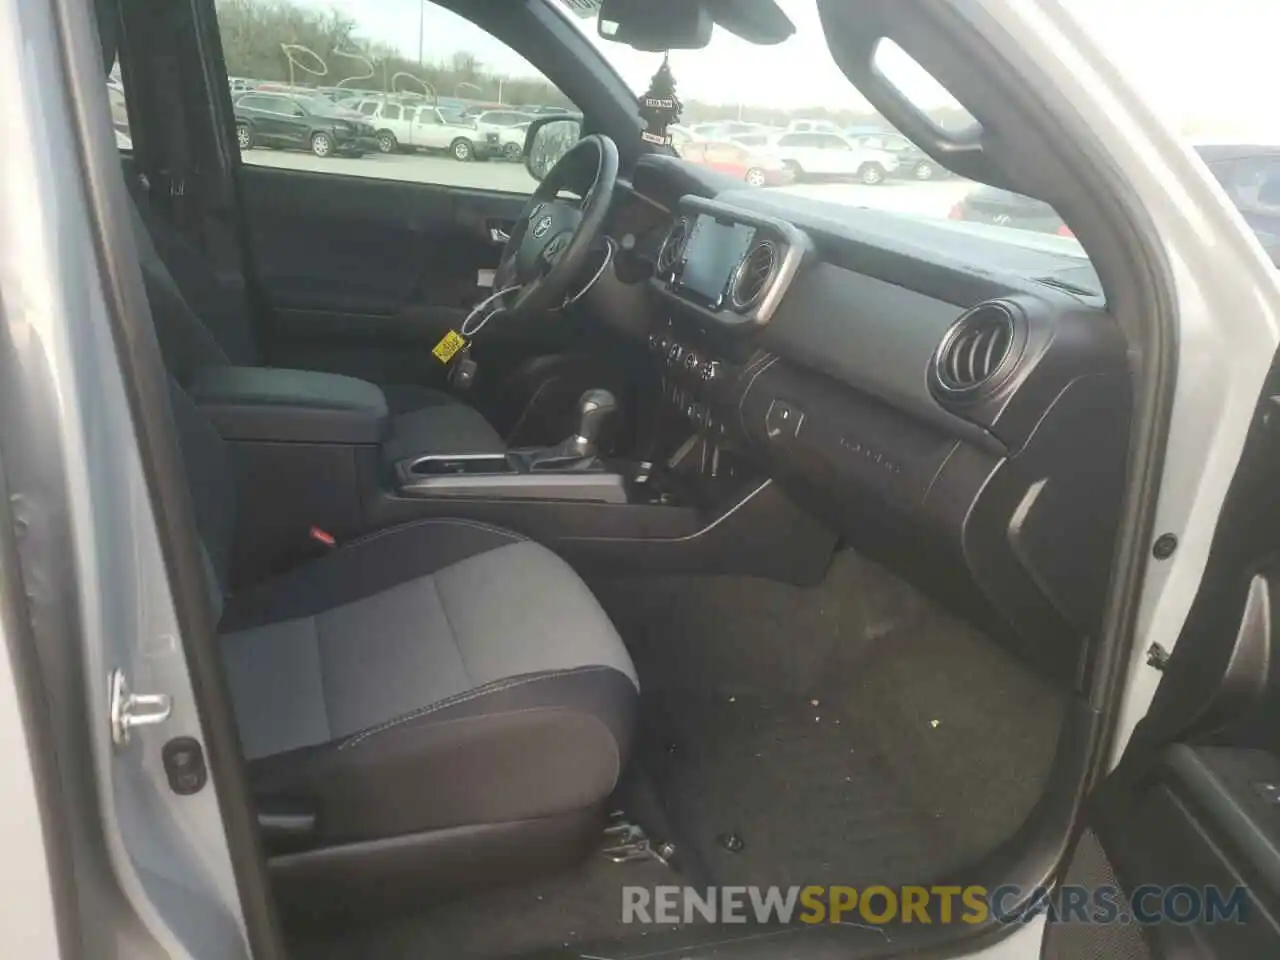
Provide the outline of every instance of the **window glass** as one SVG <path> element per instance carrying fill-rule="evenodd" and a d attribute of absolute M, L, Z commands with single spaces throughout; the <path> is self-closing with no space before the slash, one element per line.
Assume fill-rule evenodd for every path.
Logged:
<path fill-rule="evenodd" d="M 820 0 L 775 0 L 796 29 L 786 41 L 768 46 L 754 45 L 716 25 L 705 49 L 670 51 L 668 61 L 683 107 L 682 122 L 699 132 L 709 125 L 711 139 L 725 139 L 745 125 L 756 124 L 751 134 L 774 137 L 759 151 L 792 168 L 792 176 L 770 178 L 770 185 L 743 189 L 765 189 L 807 197 L 830 205 L 837 217 L 840 207 L 877 209 L 911 218 L 931 220 L 948 233 L 997 239 L 1062 255 L 1073 269 L 1086 255 L 1061 218 L 1049 206 L 1011 194 L 969 196 L 978 185 L 952 174 L 926 155 L 910 148 L 901 134 L 856 88 L 832 57 L 819 14 Z M 1186 65 L 1205 61 L 1205 51 L 1185 44 L 1175 58 L 1157 42 L 1189 8 L 1215 8 L 1187 0 L 1171 0 L 1178 12 L 1160 15 L 1155 1 L 1116 3 L 1112 0 L 1060 0 L 1066 17 L 1080 7 L 1090 7 L 1090 21 L 1105 30 L 1109 15 L 1126 21 L 1127 41 L 1116 48 L 1116 63 L 1139 58 Z M 876 65 L 901 93 L 943 129 L 958 130 L 975 121 L 967 109 L 899 45 L 886 43 L 876 50 Z M 640 51 L 597 37 L 594 20 L 572 19 L 637 95 L 643 94 L 665 55 Z M 1208 96 L 1180 81 L 1180 104 L 1193 97 L 1206 104 L 1239 98 L 1241 90 L 1266 107 L 1253 113 L 1275 117 L 1274 105 L 1261 94 L 1254 61 L 1253 79 L 1246 81 L 1238 70 L 1234 86 L 1214 81 Z M 1237 9 L 1236 24 L 1252 22 L 1267 4 L 1254 0 L 1221 0 Z M 878 151 L 871 157 L 856 156 L 850 138 L 878 138 L 858 141 L 858 149 Z M 1197 13 L 1202 24 L 1214 17 Z M 992 244 L 972 245 L 990 251 Z"/>
<path fill-rule="evenodd" d="M 862 144 L 889 153 L 893 169 L 878 184 L 863 184 L 850 177 L 827 177 L 766 187 L 852 207 L 865 207 L 937 221 L 950 232 L 1004 241 L 1079 262 L 1087 255 L 1061 216 L 1045 203 L 1005 191 L 991 191 L 956 175 L 913 145 L 861 95 L 832 57 L 822 26 L 818 0 L 775 0 L 796 28 L 790 39 L 771 46 L 753 45 L 717 26 L 706 49 L 671 51 L 668 61 L 684 107 L 682 122 L 700 132 L 704 127 L 754 121 L 775 132 L 850 131 L 885 138 L 880 145 Z M 1272 0 L 1125 0 L 1061 0 L 1046 5 L 1090 35 L 1141 96 L 1215 168 L 1223 162 L 1220 149 L 1264 158 L 1267 166 L 1242 167 L 1226 189 L 1256 233 L 1280 236 L 1272 199 L 1280 195 L 1280 182 L 1271 187 L 1271 157 L 1280 145 L 1280 113 L 1267 65 L 1276 60 L 1276 39 L 1280 34 L 1280 4 Z M 882 41 L 875 53 L 876 67 L 942 129 L 960 131 L 976 121 L 968 108 L 899 44 Z M 594 20 L 573 18 L 585 37 L 597 46 L 637 95 L 644 91 L 664 55 L 639 51 L 597 37 Z M 790 136 L 772 145 L 785 150 L 803 146 Z"/>
<path fill-rule="evenodd" d="M 1229 166 L 1229 174 L 1224 183 L 1234 202 L 1242 208 L 1270 208 L 1273 212 L 1280 207 L 1280 147 L 1274 156 L 1239 160 Z"/>
<path fill-rule="evenodd" d="M 521 164 L 505 161 L 497 130 L 483 131 L 467 112 L 497 111 L 496 123 L 513 124 L 527 119 L 515 113 L 552 108 L 577 113 L 576 106 L 518 52 L 459 15 L 429 0 L 215 0 L 229 87 L 256 90 L 265 82 L 291 92 L 354 90 L 367 93 L 353 111 L 351 100 L 321 106 L 307 101 L 310 130 L 329 119 L 335 150 L 322 157 L 311 154 L 311 131 L 261 129 L 242 140 L 242 162 L 346 176 L 403 180 L 529 194 L 536 185 Z M 383 104 L 380 117 L 387 121 L 416 118 L 418 122 L 395 128 L 393 138 L 380 137 L 375 116 L 384 95 L 396 95 L 402 102 Z"/>

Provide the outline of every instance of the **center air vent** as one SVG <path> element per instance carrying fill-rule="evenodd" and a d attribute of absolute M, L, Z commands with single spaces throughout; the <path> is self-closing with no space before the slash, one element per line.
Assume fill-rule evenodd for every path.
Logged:
<path fill-rule="evenodd" d="M 673 275 L 680 263 L 689 234 L 690 224 L 688 218 L 682 217 L 676 220 L 664 241 L 658 253 L 656 264 L 656 272 L 659 277 L 667 278 Z"/>
<path fill-rule="evenodd" d="M 935 356 L 935 371 L 938 382 L 945 391 L 965 393 L 983 388 L 994 389 L 1008 372 L 1018 333 L 1014 312 L 1009 305 L 998 301 L 977 306 L 960 318 L 947 333 Z"/>
<path fill-rule="evenodd" d="M 773 243 L 767 240 L 756 243 L 749 249 L 733 275 L 728 292 L 731 308 L 737 312 L 744 313 L 757 304 L 763 295 L 774 275 L 777 263 L 777 252 Z"/>

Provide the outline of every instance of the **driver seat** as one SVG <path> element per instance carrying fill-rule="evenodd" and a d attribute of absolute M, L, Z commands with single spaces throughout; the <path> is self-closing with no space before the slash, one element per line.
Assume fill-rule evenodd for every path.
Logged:
<path fill-rule="evenodd" d="M 199 371 L 215 365 L 263 366 L 260 350 L 238 297 L 232 295 L 197 251 L 174 229 L 134 195 L 131 216 L 142 271 L 160 345 L 171 374 L 184 388 Z M 478 411 L 445 392 L 418 385 L 407 384 L 381 387 L 392 417 L 391 435 L 383 447 L 388 463 L 422 453 L 502 453 L 507 447 L 497 432 Z"/>

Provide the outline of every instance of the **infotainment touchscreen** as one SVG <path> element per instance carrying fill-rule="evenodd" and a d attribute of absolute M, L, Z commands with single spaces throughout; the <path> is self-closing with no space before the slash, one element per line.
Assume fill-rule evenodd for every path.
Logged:
<path fill-rule="evenodd" d="M 748 225 L 718 222 L 714 216 L 702 214 L 697 218 L 685 247 L 683 268 L 680 278 L 680 288 L 715 306 L 719 305 L 732 272 L 744 257 L 756 234 L 756 228 Z"/>

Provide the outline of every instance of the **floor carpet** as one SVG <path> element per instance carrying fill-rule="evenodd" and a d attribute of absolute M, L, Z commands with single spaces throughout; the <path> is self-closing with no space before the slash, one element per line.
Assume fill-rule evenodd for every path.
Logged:
<path fill-rule="evenodd" d="M 1014 832 L 1039 796 L 1051 759 L 1065 700 L 1021 663 L 882 568 L 846 551 L 838 556 L 822 586 L 806 589 L 745 578 L 627 578 L 591 583 L 630 648 L 642 682 L 643 727 L 637 761 L 661 809 L 662 839 L 675 842 L 682 874 L 656 863 L 615 865 L 598 856 L 575 872 L 460 903 L 444 905 L 367 929 L 296 938 L 296 956 L 312 959 L 510 957 L 628 938 L 663 938 L 665 931 L 621 924 L 623 884 L 850 884 L 926 882 L 974 860 Z"/>
<path fill-rule="evenodd" d="M 927 881 L 975 858 L 1014 832 L 1034 804 L 1049 769 L 1064 699 L 1019 661 L 888 572 L 850 552 L 843 552 L 820 587 L 805 589 L 743 578 L 617 580 L 593 584 L 630 647 L 642 681 L 645 725 L 640 758 L 678 833 L 717 882 L 726 884 L 891 883 Z"/>

